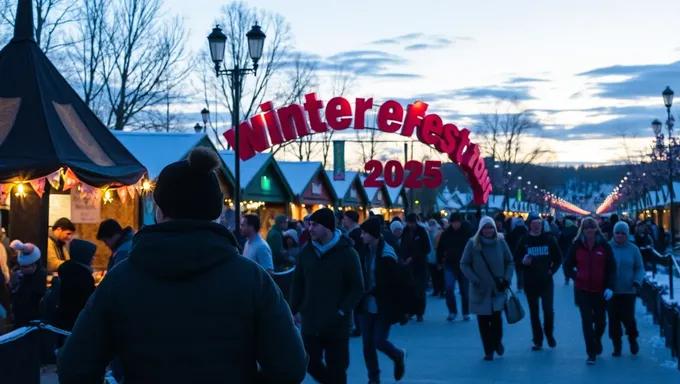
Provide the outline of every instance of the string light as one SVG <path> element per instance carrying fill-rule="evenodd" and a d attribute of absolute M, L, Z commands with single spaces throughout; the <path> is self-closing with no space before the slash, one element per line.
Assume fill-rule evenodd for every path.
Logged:
<path fill-rule="evenodd" d="M 113 201 L 113 197 L 111 192 L 110 190 L 106 190 L 104 193 L 103 200 L 106 205 L 106 203 L 110 203 Z"/>
<path fill-rule="evenodd" d="M 150 181 L 148 180 L 144 180 L 142 184 L 142 189 L 144 192 L 148 192 L 152 189 L 152 185 Z"/>
<path fill-rule="evenodd" d="M 26 197 L 25 187 L 24 187 L 23 183 L 18 183 L 17 186 L 15 196 L 23 198 Z"/>

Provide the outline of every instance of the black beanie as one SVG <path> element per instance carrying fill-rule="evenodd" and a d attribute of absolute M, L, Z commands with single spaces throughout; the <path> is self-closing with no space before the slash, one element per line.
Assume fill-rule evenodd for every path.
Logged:
<path fill-rule="evenodd" d="M 327 228 L 333 232 L 335 231 L 335 219 L 336 221 L 335 215 L 333 211 L 327 208 L 321 208 L 316 211 L 311 215 L 310 220 L 311 221 L 321 225 Z"/>
<path fill-rule="evenodd" d="M 201 147 L 192 150 L 186 160 L 173 163 L 163 169 L 157 179 L 153 195 L 155 202 L 166 217 L 174 219 L 216 220 L 221 214 L 223 205 L 223 195 L 215 171 L 219 166 L 219 159 L 216 153 L 207 148 Z"/>
<path fill-rule="evenodd" d="M 95 255 L 97 247 L 94 243 L 84 240 L 80 239 L 73 239 L 69 246 L 69 254 L 71 260 L 79 263 L 87 265 L 91 265 Z"/>
<path fill-rule="evenodd" d="M 419 222 L 419 218 L 417 214 L 413 213 L 411 213 L 406 216 L 406 222 L 409 223 L 417 223 Z"/>
<path fill-rule="evenodd" d="M 454 212 L 450 215 L 449 220 L 449 222 L 454 222 L 459 221 L 457 222 L 462 222 L 462 217 L 460 213 L 458 212 Z"/>
<path fill-rule="evenodd" d="M 364 222 L 359 226 L 362 230 L 376 239 L 381 237 L 381 224 L 378 218 L 370 218 Z"/>

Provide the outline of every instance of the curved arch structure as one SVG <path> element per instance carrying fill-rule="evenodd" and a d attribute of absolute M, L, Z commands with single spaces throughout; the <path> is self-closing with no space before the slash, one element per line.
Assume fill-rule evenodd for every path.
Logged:
<path fill-rule="evenodd" d="M 366 129 L 365 124 L 366 113 L 374 108 L 373 98 L 356 98 L 353 105 L 345 97 L 334 97 L 325 104 L 315 93 L 306 94 L 304 105 L 292 104 L 275 109 L 271 100 L 260 105 L 262 112 L 239 124 L 239 157 L 244 161 L 250 159 L 258 152 L 263 152 L 275 145 L 282 144 L 315 133 L 323 133 L 331 129 L 341 131 L 352 127 L 356 130 Z M 376 125 L 382 132 L 398 134 L 409 138 L 416 134 L 418 141 L 434 148 L 441 153 L 447 155 L 451 162 L 458 164 L 464 173 L 471 187 L 475 204 L 485 204 L 492 189 L 489 175 L 478 145 L 470 141 L 470 131 L 465 128 L 460 129 L 452 123 L 444 123 L 437 114 L 426 114 L 429 105 L 421 101 L 416 101 L 405 108 L 396 100 L 389 100 L 377 107 Z M 233 127 L 223 134 L 233 148 L 235 141 L 235 131 Z"/>

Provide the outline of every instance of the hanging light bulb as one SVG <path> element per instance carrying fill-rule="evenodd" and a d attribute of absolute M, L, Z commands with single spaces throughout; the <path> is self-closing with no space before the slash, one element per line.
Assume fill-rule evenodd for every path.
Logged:
<path fill-rule="evenodd" d="M 149 180 L 144 180 L 142 184 L 142 188 L 144 192 L 149 192 L 151 190 L 152 186 Z"/>
<path fill-rule="evenodd" d="M 111 203 L 113 200 L 113 198 L 110 190 L 106 190 L 104 193 L 104 195 L 103 199 L 104 203 Z"/>
<path fill-rule="evenodd" d="M 22 197 L 22 198 L 26 196 L 25 188 L 23 184 L 18 184 L 16 190 L 15 196 L 18 197 Z"/>

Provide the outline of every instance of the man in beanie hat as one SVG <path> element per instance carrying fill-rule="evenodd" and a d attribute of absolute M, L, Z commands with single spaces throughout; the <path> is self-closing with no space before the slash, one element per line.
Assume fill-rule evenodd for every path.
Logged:
<path fill-rule="evenodd" d="M 304 246 L 298 257 L 298 262 L 294 272 L 291 294 L 291 309 L 292 313 L 301 315 L 301 332 L 309 358 L 308 373 L 320 383 L 346 383 L 347 379 L 346 371 L 349 365 L 349 341 L 352 321 L 351 313 L 364 295 L 364 288 L 360 262 L 351 239 L 336 228 L 336 219 L 333 211 L 327 208 L 323 208 L 314 212 L 310 218 L 310 233 L 311 241 Z"/>
<path fill-rule="evenodd" d="M 470 320 L 469 311 L 469 283 L 462 271 L 460 267 L 460 263 L 466 244 L 473 235 L 472 231 L 463 222 L 460 213 L 455 212 L 450 215 L 449 221 L 450 225 L 442 234 L 437 249 L 437 263 L 444 266 L 446 302 L 449 314 L 447 320 L 454 321 L 457 316 L 458 311 L 455 294 L 455 288 L 458 282 L 462 303 L 462 314 L 465 321 Z"/>
<path fill-rule="evenodd" d="M 266 240 L 271 250 L 275 269 L 276 270 L 281 272 L 286 264 L 287 256 L 284 244 L 284 238 L 283 234 L 288 228 L 288 217 L 282 214 L 276 216 L 274 225 L 267 234 Z"/>
<path fill-rule="evenodd" d="M 362 223 L 360 227 L 362 231 L 361 237 L 364 244 L 361 254 L 361 258 L 364 286 L 367 294 L 357 310 L 360 314 L 362 334 L 363 352 L 370 383 L 380 383 L 380 372 L 377 351 L 381 351 L 394 362 L 394 377 L 398 382 L 404 376 L 406 351 L 399 349 L 387 340 L 391 325 L 401 321 L 403 314 L 400 303 L 404 299 L 400 294 L 399 262 L 395 250 L 383 240 L 381 233 L 381 222 L 376 218 L 370 218 Z"/>
<path fill-rule="evenodd" d="M 223 199 L 216 173 L 220 161 L 215 152 L 206 148 L 197 148 L 191 151 L 187 159 L 166 166 L 159 175 L 153 195 L 157 205 L 156 218 L 158 224 L 143 227 L 135 236 L 128 258 L 118 264 L 105 277 L 80 314 L 70 337 L 59 351 L 57 363 L 60 383 L 102 383 L 107 363 L 117 354 L 127 382 L 228 382 L 239 383 L 275 382 L 300 382 L 304 379 L 307 361 L 301 338 L 281 292 L 267 272 L 254 262 L 238 253 L 234 236 L 223 226 L 214 221 L 221 215 Z"/>
<path fill-rule="evenodd" d="M 553 276 L 558 270 L 562 262 L 562 256 L 559 248 L 555 240 L 550 234 L 543 231 L 543 221 L 537 213 L 531 212 L 528 217 L 529 233 L 520 240 L 514 252 L 514 257 L 523 261 L 516 267 L 523 269 L 524 287 L 530 312 L 531 323 L 532 327 L 533 341 L 532 350 L 537 351 L 542 349 L 544 334 L 550 348 L 556 348 L 556 341 L 554 337 L 554 287 Z M 539 307 L 539 300 L 542 307 L 544 320 L 543 327 L 541 325 Z"/>

